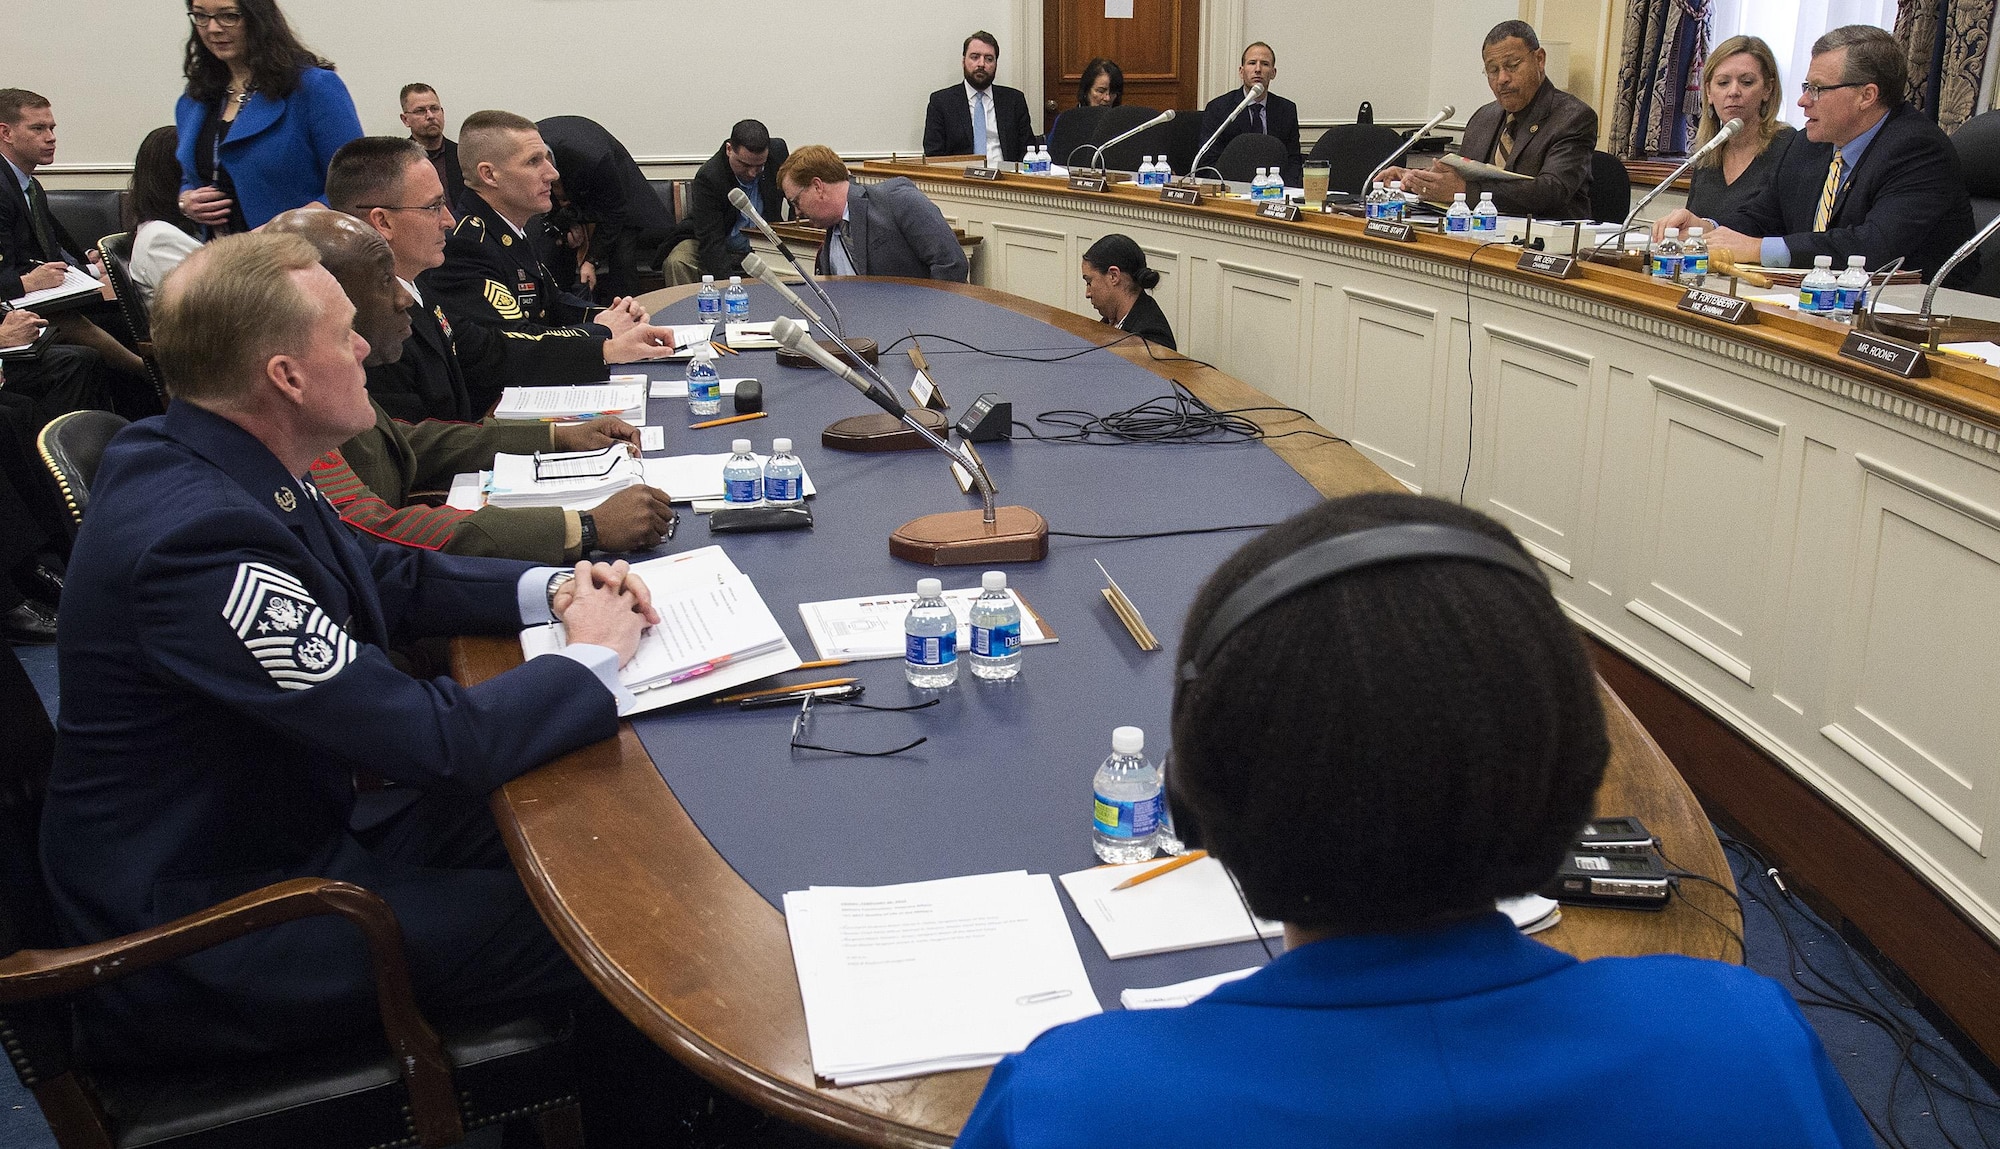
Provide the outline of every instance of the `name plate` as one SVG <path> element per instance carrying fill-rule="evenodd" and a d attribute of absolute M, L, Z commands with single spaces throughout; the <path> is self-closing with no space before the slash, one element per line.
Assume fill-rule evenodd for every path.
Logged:
<path fill-rule="evenodd" d="M 1416 238 L 1415 228 L 1409 222 L 1377 220 L 1368 220 L 1363 231 L 1368 237 L 1404 242 L 1413 242 Z"/>
<path fill-rule="evenodd" d="M 1108 177 L 1101 175 L 1090 176 L 1078 175 L 1071 175 L 1068 184 L 1070 190 L 1092 192 L 1105 192 L 1108 188 Z"/>
<path fill-rule="evenodd" d="M 1907 379 L 1928 376 L 1928 368 L 1925 353 L 1922 348 L 1878 335 L 1855 330 L 1848 335 L 1839 350 L 1839 356 L 1869 365 Z"/>
<path fill-rule="evenodd" d="M 1559 279 L 1570 279 L 1575 277 L 1577 268 L 1574 255 L 1562 255 L 1541 251 L 1528 250 L 1524 252 L 1517 263 L 1517 270 Z"/>
<path fill-rule="evenodd" d="M 1162 187 L 1160 197 L 1161 202 L 1178 204 L 1186 206 L 1199 206 L 1203 201 L 1203 195 L 1197 187 L 1189 186 L 1170 186 Z"/>
<path fill-rule="evenodd" d="M 1679 310 L 1736 325 L 1751 325 L 1757 323 L 1757 314 L 1750 300 L 1733 297 L 1697 288 L 1690 288 L 1683 296 L 1677 305 Z"/>
<path fill-rule="evenodd" d="M 991 182 L 1000 181 L 1003 176 L 1002 170 L 994 167 L 976 166 L 964 169 L 964 174 L 967 178 Z"/>
<path fill-rule="evenodd" d="M 1300 213 L 1299 205 L 1288 202 L 1271 201 L 1259 206 L 1257 213 L 1260 217 L 1290 222 L 1298 220 Z"/>

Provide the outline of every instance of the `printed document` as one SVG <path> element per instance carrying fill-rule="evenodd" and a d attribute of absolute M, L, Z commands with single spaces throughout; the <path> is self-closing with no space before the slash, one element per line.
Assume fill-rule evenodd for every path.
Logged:
<path fill-rule="evenodd" d="M 904 651 L 904 619 L 917 597 L 909 592 L 802 604 L 798 607 L 821 659 L 839 658 L 857 660 L 903 657 Z M 969 651 L 971 642 L 969 613 L 972 602 L 983 593 L 980 585 L 945 590 L 942 597 L 955 613 L 959 625 L 958 650 Z M 1021 611 L 1021 638 L 1023 646 L 1053 643 L 1058 638 L 1046 630 L 1033 610 L 1011 586 L 1008 591 Z"/>

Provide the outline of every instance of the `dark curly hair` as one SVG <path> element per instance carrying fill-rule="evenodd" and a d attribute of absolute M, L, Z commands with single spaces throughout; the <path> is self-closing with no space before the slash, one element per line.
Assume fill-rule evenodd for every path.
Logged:
<path fill-rule="evenodd" d="M 305 46 L 293 31 L 275 0 L 235 0 L 244 17 L 240 27 L 252 75 L 252 89 L 274 98 L 283 99 L 295 92 L 304 69 L 317 67 L 331 70 L 336 66 Z M 187 95 L 197 103 L 210 104 L 224 96 L 231 79 L 229 66 L 212 54 L 203 43 L 199 29 L 190 27 L 184 62 Z"/>

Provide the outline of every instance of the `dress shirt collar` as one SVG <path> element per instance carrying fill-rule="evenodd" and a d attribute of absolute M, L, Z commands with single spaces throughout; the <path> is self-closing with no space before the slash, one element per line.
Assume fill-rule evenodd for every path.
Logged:
<path fill-rule="evenodd" d="M 1842 184 L 1848 182 L 1863 156 L 1893 112 L 1893 109 L 1854 139 L 1835 149 L 1842 157 L 1843 168 Z"/>
<path fill-rule="evenodd" d="M 398 277 L 398 281 L 410 294 L 414 302 L 421 307 L 424 303 L 422 293 L 415 283 Z"/>
<path fill-rule="evenodd" d="M 1497 912 L 1466 922 L 1419 931 L 1327 938 L 1287 952 L 1247 979 L 1218 988 L 1206 999 L 1212 1002 L 1304 1008 L 1355 1007 L 1441 1001 L 1473 995 L 1544 978 L 1577 963 L 1576 959 L 1522 936 L 1505 914 Z"/>
<path fill-rule="evenodd" d="M 13 172 L 17 185 L 25 195 L 32 176 L 14 164 L 11 158 L 0 156 L 0 159 L 4 159 L 8 167 Z"/>
<path fill-rule="evenodd" d="M 989 106 L 992 102 L 993 86 L 990 82 L 986 89 L 975 89 L 968 80 L 963 82 L 969 108 L 979 95 L 983 94 L 988 97 Z"/>

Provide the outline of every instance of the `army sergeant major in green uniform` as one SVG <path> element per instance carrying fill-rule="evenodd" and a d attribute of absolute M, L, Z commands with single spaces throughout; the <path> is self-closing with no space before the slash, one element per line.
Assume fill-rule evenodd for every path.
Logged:
<path fill-rule="evenodd" d="M 462 125 L 458 151 L 467 187 L 458 200 L 465 213 L 450 236 L 443 265 L 425 274 L 418 284 L 424 295 L 439 302 L 453 323 L 477 323 L 519 333 L 564 337 L 614 337 L 648 318 L 629 298 L 621 298 L 585 324 L 585 304 L 558 292 L 548 269 L 536 256 L 525 230 L 532 217 L 551 209 L 551 190 L 559 175 L 534 122 L 512 113 L 491 110 L 474 113 Z"/>

